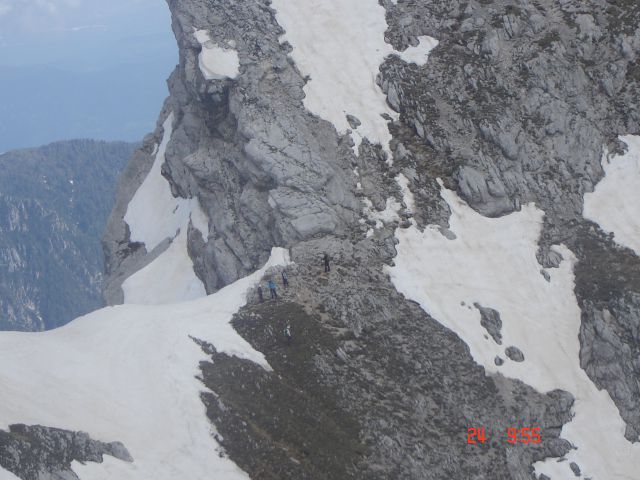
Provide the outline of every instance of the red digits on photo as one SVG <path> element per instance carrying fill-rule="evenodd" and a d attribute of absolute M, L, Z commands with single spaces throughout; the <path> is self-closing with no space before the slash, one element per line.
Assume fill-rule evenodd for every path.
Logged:
<path fill-rule="evenodd" d="M 484 444 L 486 440 L 485 431 L 485 427 L 479 428 L 468 428 L 467 443 L 470 444 L 477 444 L 476 439 L 481 443 Z"/>
<path fill-rule="evenodd" d="M 517 429 L 515 428 L 507 428 L 507 432 L 508 440 L 507 438 L 508 443 L 513 444 L 517 443 Z"/>
<path fill-rule="evenodd" d="M 527 444 L 531 442 L 531 434 L 530 436 L 531 429 L 529 428 L 522 428 L 521 430 L 522 440 L 521 438 L 521 443 Z"/>
<path fill-rule="evenodd" d="M 532 443 L 537 444 L 541 443 L 540 427 L 535 427 L 537 428 L 532 428 Z"/>

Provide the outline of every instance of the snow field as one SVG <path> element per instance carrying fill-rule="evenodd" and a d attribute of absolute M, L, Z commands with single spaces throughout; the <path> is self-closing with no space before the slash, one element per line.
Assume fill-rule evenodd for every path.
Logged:
<path fill-rule="evenodd" d="M 247 475 L 227 458 L 220 458 L 216 450 L 218 445 L 212 436 L 214 428 L 207 418 L 199 394 L 203 387 L 199 379 L 199 362 L 207 359 L 207 355 L 191 340 L 191 336 L 210 342 L 219 351 L 255 362 L 266 369 L 270 368 L 263 355 L 252 348 L 229 324 L 233 314 L 244 304 L 247 292 L 271 266 L 290 264 L 288 251 L 274 247 L 270 260 L 262 269 L 207 297 L 184 303 L 159 306 L 126 305 L 106 308 L 77 319 L 64 327 L 44 333 L 0 332 L 0 429 L 14 423 L 37 424 L 66 429 L 86 431 L 97 441 L 122 441 L 135 460 L 130 464 L 106 456 L 103 464 L 72 465 L 82 480 L 130 479 L 171 480 L 182 478 L 195 480 L 217 478 L 228 480 L 247 479 Z M 0 478 L 12 478 L 1 471 Z"/>
<path fill-rule="evenodd" d="M 566 455 L 567 461 L 559 463 L 554 458 L 535 464 L 536 474 L 546 474 L 554 480 L 574 478 L 568 462 L 574 461 L 580 465 L 584 476 L 599 480 L 632 480 L 640 469 L 640 445 L 633 445 L 624 438 L 624 423 L 607 392 L 598 390 L 579 365 L 579 343 L 580 313 L 574 293 L 573 255 L 564 245 L 555 248 L 565 258 L 558 269 L 547 269 L 551 281 L 546 281 L 535 257 L 544 214 L 532 204 L 524 205 L 521 211 L 499 218 L 486 218 L 474 211 L 452 192 L 441 186 L 441 194 L 451 208 L 450 229 L 457 238 L 448 240 L 436 226 L 429 226 L 421 233 L 415 225 L 408 229 L 398 229 L 396 235 L 399 241 L 395 263 L 388 271 L 396 288 L 408 298 L 418 302 L 426 312 L 466 342 L 475 361 L 489 373 L 501 373 L 506 376 L 519 379 L 541 392 L 559 389 L 569 391 L 576 399 L 573 409 L 576 417 L 563 427 L 561 436 L 578 448 Z M 475 302 L 500 312 L 503 324 L 502 329 L 503 344 L 498 346 L 481 325 L 479 311 L 473 306 Z M 525 362 L 519 363 L 505 358 L 504 349 L 512 344 L 524 352 Z M 498 355 L 507 361 L 501 367 L 495 366 L 494 359 Z"/>
<path fill-rule="evenodd" d="M 239 59 L 237 51 L 230 46 L 222 47 L 212 41 L 206 30 L 195 30 L 194 35 L 203 48 L 199 56 L 199 67 L 204 76 L 208 80 L 230 78 L 235 78 L 239 73 Z"/>
<path fill-rule="evenodd" d="M 440 43 L 435 39 L 426 35 L 417 37 L 419 42 L 418 46 L 411 46 L 402 52 L 394 51 L 393 53 L 399 55 L 401 59 L 407 63 L 413 63 L 422 66 L 426 64 L 429 57 L 429 53 Z"/>
<path fill-rule="evenodd" d="M 171 139 L 174 117 L 172 112 L 163 123 L 164 134 L 160 145 L 155 151 L 155 159 L 151 169 L 129 204 L 124 219 L 129 226 L 132 240 L 144 243 L 149 253 L 167 238 L 173 239 L 171 245 L 151 263 L 131 276 L 123 283 L 124 303 L 154 304 L 166 304 L 189 300 L 207 295 L 204 286 L 193 270 L 193 264 L 187 252 L 187 234 L 189 222 L 200 231 L 206 242 L 209 230 L 208 219 L 202 210 L 197 198 L 187 199 L 174 197 L 168 182 L 162 175 L 161 168 L 165 160 L 166 149 Z"/>
<path fill-rule="evenodd" d="M 20 480 L 15 475 L 8 471 L 3 469 L 4 468 L 0 467 L 0 480 Z"/>
<path fill-rule="evenodd" d="M 195 275 L 192 261 L 188 254 L 187 243 L 187 228 L 184 227 L 166 251 L 148 265 L 133 274 L 124 281 L 122 287 L 124 294 L 124 303 L 149 305 L 178 303 L 206 296 L 206 292 L 202 281 Z"/>
<path fill-rule="evenodd" d="M 594 192 L 584 194 L 584 217 L 596 223 L 606 232 L 614 234 L 614 240 L 621 245 L 633 249 L 636 255 L 640 255 L 640 218 L 638 214 L 638 205 L 640 205 L 640 136 L 629 135 L 620 137 L 628 146 L 628 152 L 624 155 L 611 158 L 606 151 L 602 159 L 602 165 L 606 175 L 595 187 Z"/>
<path fill-rule="evenodd" d="M 172 112 L 163 123 L 164 134 L 161 143 L 156 152 L 153 165 L 147 176 L 129 203 L 124 219 L 129 226 L 131 233 L 131 241 L 144 243 L 147 251 L 151 251 L 165 239 L 175 237 L 178 231 L 188 223 L 189 219 L 193 220 L 194 227 L 198 229 L 206 239 L 209 230 L 207 217 L 202 210 L 196 198 L 190 199 L 177 198 L 173 196 L 169 183 L 162 175 L 161 168 L 165 160 L 165 153 L 172 134 L 174 116 Z"/>
<path fill-rule="evenodd" d="M 276 19 L 285 31 L 283 38 L 293 46 L 292 57 L 302 74 L 311 76 L 305 88 L 306 97 L 303 104 L 309 111 L 331 122 L 339 133 L 344 134 L 350 127 L 346 118 L 347 113 L 356 117 L 363 123 L 352 134 L 356 155 L 363 137 L 382 145 L 391 160 L 389 145 L 391 138 L 386 121 L 380 114 L 386 114 L 395 119 L 399 116 L 387 104 L 385 96 L 376 83 L 380 65 L 388 55 L 395 53 L 409 62 L 424 64 L 430 51 L 437 45 L 437 41 L 429 37 L 421 37 L 420 45 L 409 49 L 405 52 L 398 52 L 383 40 L 387 27 L 384 8 L 375 0 L 325 0 L 321 2 L 313 0 L 274 0 L 273 5 L 277 12 Z"/>

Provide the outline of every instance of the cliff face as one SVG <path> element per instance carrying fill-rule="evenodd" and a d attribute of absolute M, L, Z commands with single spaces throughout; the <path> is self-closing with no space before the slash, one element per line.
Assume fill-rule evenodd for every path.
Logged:
<path fill-rule="evenodd" d="M 51 144 L 43 147 L 9 152 L 0 156 L 0 330 L 38 331 L 58 327 L 79 316 L 101 307 L 104 303 L 101 296 L 103 267 L 100 239 L 114 200 L 114 192 L 119 172 L 123 169 L 135 148 L 132 144 L 79 140 Z"/>
<path fill-rule="evenodd" d="M 254 270 L 265 262 L 273 245 L 291 245 L 319 235 L 350 236 L 350 228 L 357 220 L 360 206 L 355 197 L 350 146 L 328 123 L 306 112 L 302 104 L 304 80 L 287 56 L 289 48 L 279 43 L 278 36 L 283 33 L 267 6 L 258 4 L 216 5 L 177 2 L 170 6 L 174 12 L 174 28 L 180 48 L 180 64 L 169 80 L 171 95 L 165 105 L 161 123 L 171 111 L 176 117 L 163 171 L 175 195 L 187 198 L 196 197 L 212 223 L 206 243 L 195 235 L 189 235 L 190 251 L 198 273 L 210 293 Z M 106 243 L 108 266 L 114 277 L 121 280 L 137 261 L 144 263 L 140 254 L 122 254 L 130 249 L 122 219 L 134 190 L 130 185 L 142 181 L 152 161 L 148 155 L 161 137 L 159 130 L 124 174 L 132 182 L 125 182 L 111 221 Z M 243 73 L 235 79 L 207 81 L 198 67 L 200 47 L 193 30 L 209 30 L 212 21 L 221 27 L 211 32 L 213 42 L 235 42 Z M 117 281 L 107 289 L 107 300 L 117 301 L 119 285 Z"/>
<path fill-rule="evenodd" d="M 279 302 L 246 306 L 234 318 L 235 329 L 269 360 L 273 373 L 205 346 L 213 362 L 202 365 L 203 381 L 216 395 L 202 395 L 228 456 L 254 478 L 530 478 L 533 473 L 563 478 L 580 469 L 596 478 L 622 478 L 632 467 L 640 431 L 638 343 L 640 283 L 638 251 L 583 208 L 585 195 L 596 195 L 608 163 L 639 154 L 619 136 L 639 134 L 638 92 L 639 8 L 634 2 L 476 1 L 367 1 L 287 4 L 282 1 L 169 1 L 181 61 L 169 80 L 170 92 L 156 129 L 126 169 L 104 241 L 108 276 L 104 293 L 109 303 L 124 302 L 129 277 L 148 270 L 186 234 L 186 252 L 204 292 L 211 293 L 264 265 L 273 246 L 289 248 L 295 265 L 289 268 L 291 287 Z M 131 219 L 130 207 L 157 161 L 174 197 L 196 202 L 209 223 L 204 228 L 194 213 L 160 242 L 149 242 Z M 518 449 L 499 438 L 507 428 L 541 427 L 544 442 Z M 589 418 L 594 411 L 612 420 L 606 448 L 587 438 Z M 467 428 L 483 426 L 495 433 L 484 450 L 465 443 Z M 295 339 L 288 347 L 279 333 L 289 322 Z M 321 257 L 328 252 L 334 271 L 322 275 Z M 624 214 L 626 223 L 638 229 L 637 215 Z M 171 286 L 171 276 L 154 278 L 154 282 Z M 624 209 L 624 196 L 611 209 Z"/>

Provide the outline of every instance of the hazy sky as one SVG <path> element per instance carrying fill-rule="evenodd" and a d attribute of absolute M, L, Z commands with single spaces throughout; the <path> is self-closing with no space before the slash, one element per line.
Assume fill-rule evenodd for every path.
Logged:
<path fill-rule="evenodd" d="M 81 138 L 139 140 L 154 128 L 158 113 L 167 94 L 166 80 L 178 61 L 176 42 L 171 29 L 171 18 L 165 0 L 0 0 L 0 151 L 38 145 L 58 140 Z"/>
<path fill-rule="evenodd" d="M 162 17 L 154 13 L 161 13 L 167 14 L 167 8 L 164 0 L 0 0 L 0 32 L 5 36 L 20 34 L 39 34 L 92 25 L 103 25 L 109 28 L 118 28 L 118 23 L 128 17 L 135 16 L 140 20 L 149 19 L 141 24 L 141 28 L 159 28 L 151 21 Z"/>
<path fill-rule="evenodd" d="M 153 44 L 151 49 L 166 51 L 175 56 L 175 41 L 172 35 L 168 8 L 164 0 L 0 0 L 0 65 L 34 65 L 60 63 L 70 63 L 71 59 L 79 65 L 87 64 L 94 66 L 96 57 L 100 57 L 106 62 L 112 64 L 121 56 L 125 60 L 128 54 L 122 46 L 124 40 L 135 49 L 140 49 L 143 37 Z"/>

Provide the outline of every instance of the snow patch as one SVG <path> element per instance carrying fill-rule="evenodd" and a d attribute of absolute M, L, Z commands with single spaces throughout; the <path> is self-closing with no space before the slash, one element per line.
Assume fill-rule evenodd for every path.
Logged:
<path fill-rule="evenodd" d="M 416 64 L 419 66 L 423 66 L 427 63 L 430 52 L 440 43 L 434 38 L 427 36 L 418 36 L 419 46 L 411 46 L 404 51 L 397 54 L 406 62 Z"/>
<path fill-rule="evenodd" d="M 387 198 L 386 203 L 385 210 L 379 211 L 375 209 L 370 199 L 365 197 L 362 202 L 366 205 L 363 209 L 363 213 L 368 219 L 376 222 L 376 228 L 378 229 L 383 227 L 383 225 L 400 220 L 399 213 L 402 207 L 400 203 L 395 198 L 391 197 Z"/>
<path fill-rule="evenodd" d="M 19 480 L 19 478 L 12 473 L 0 467 L 0 480 Z"/>
<path fill-rule="evenodd" d="M 408 213 L 413 213 L 415 209 L 415 201 L 414 196 L 409 187 L 409 180 L 405 175 L 401 173 L 396 177 L 396 181 L 400 187 L 403 197 L 403 201 L 407 207 Z"/>
<path fill-rule="evenodd" d="M 573 478 L 568 462 L 574 461 L 580 465 L 584 476 L 602 480 L 635 478 L 640 470 L 640 445 L 633 445 L 624 438 L 625 425 L 607 392 L 599 391 L 579 365 L 579 343 L 580 313 L 574 293 L 574 255 L 564 246 L 554 247 L 564 259 L 558 268 L 547 270 L 551 281 L 543 279 L 536 257 L 544 213 L 531 204 L 524 205 L 521 211 L 499 218 L 486 218 L 474 211 L 453 192 L 444 188 L 441 182 L 442 196 L 451 208 L 450 229 L 457 237 L 453 240 L 447 239 L 437 226 L 429 226 L 421 233 L 416 226 L 396 231 L 398 242 L 395 266 L 387 269 L 396 288 L 408 298 L 419 303 L 424 310 L 467 343 L 474 360 L 489 373 L 498 373 L 521 380 L 543 393 L 557 388 L 571 392 L 576 399 L 573 409 L 576 417 L 563 427 L 561 436 L 578 447 L 565 456 L 568 461 L 559 463 L 552 459 L 535 464 L 536 474 L 545 474 L 554 479 Z M 486 337 L 478 309 L 471 307 L 476 302 L 499 311 L 502 319 L 502 347 Z M 495 365 L 494 358 L 503 354 L 504 348 L 511 345 L 518 347 L 524 354 L 524 362 L 507 361 L 500 367 Z"/>
<path fill-rule="evenodd" d="M 147 251 L 151 251 L 165 239 L 174 237 L 180 229 L 185 227 L 191 219 L 195 228 L 199 230 L 206 239 L 209 231 L 208 220 L 201 208 L 197 198 L 187 199 L 174 197 L 168 182 L 162 175 L 161 169 L 165 159 L 166 148 L 171 138 L 173 127 L 173 112 L 164 121 L 163 127 L 164 131 L 162 141 L 157 150 L 152 168 L 130 202 L 124 217 L 125 222 L 129 225 L 132 242 L 144 242 Z"/>
<path fill-rule="evenodd" d="M 606 176 L 596 185 L 593 193 L 585 193 L 584 198 L 583 216 L 599 225 L 604 231 L 614 234 L 614 240 L 618 243 L 635 251 L 636 255 L 640 255 L 640 217 L 637 212 L 640 204 L 640 136 L 629 135 L 620 137 L 628 146 L 628 152 L 624 155 L 611 158 L 606 151 L 603 156 L 602 165 Z"/>
<path fill-rule="evenodd" d="M 376 83 L 380 65 L 388 55 L 394 53 L 404 58 L 404 53 L 398 52 L 383 40 L 387 27 L 385 16 L 386 10 L 375 0 L 325 0 L 321 2 L 313 0 L 273 0 L 273 6 L 277 12 L 276 19 L 285 31 L 283 38 L 293 46 L 292 57 L 302 74 L 310 76 L 310 80 L 305 86 L 304 106 L 311 112 L 331 122 L 341 135 L 350 129 L 346 116 L 347 112 L 363 122 L 352 134 L 356 154 L 363 137 L 381 145 L 391 158 L 389 144 L 391 137 L 386 120 L 380 115 L 385 114 L 396 120 L 399 115 L 388 106 L 385 96 Z M 408 62 L 424 62 L 428 53 L 438 42 L 433 39 L 422 36 L 420 46 L 410 50 L 406 56 Z"/>
<path fill-rule="evenodd" d="M 36 424 L 89 433 L 97 441 L 122 441 L 135 461 L 130 464 L 106 456 L 104 463 L 81 465 L 75 461 L 73 467 L 83 480 L 132 479 L 150 479 L 159 480 L 221 478 L 227 480 L 248 479 L 247 475 L 229 459 L 218 456 L 219 446 L 212 435 L 215 429 L 208 419 L 199 394 L 204 385 L 195 377 L 200 374 L 199 363 L 209 358 L 189 336 L 210 342 L 218 351 L 255 362 L 270 371 L 267 360 L 238 334 L 229 323 L 233 315 L 245 302 L 247 291 L 258 282 L 269 267 L 290 264 L 288 250 L 274 248 L 268 262 L 263 268 L 208 297 L 185 303 L 160 306 L 125 305 L 106 308 L 80 318 L 57 330 L 39 333 L 0 332 L 0 429 L 14 423 Z M 13 479 L 0 470 L 0 478 Z"/>
<path fill-rule="evenodd" d="M 173 239 L 171 246 L 150 264 L 127 279 L 123 284 L 125 303 L 163 304 L 189 300 L 206 295 L 204 286 L 194 273 L 193 264 L 187 252 L 187 233 L 190 222 L 203 236 L 207 241 L 209 229 L 208 218 L 203 211 L 197 198 L 187 199 L 174 197 L 168 182 L 162 175 L 161 169 L 165 159 L 166 148 L 171 138 L 173 125 L 173 112 L 163 123 L 164 134 L 160 147 L 154 148 L 155 156 L 153 166 L 129 204 L 124 219 L 129 226 L 131 242 L 143 242 L 149 253 L 167 238 Z"/>
<path fill-rule="evenodd" d="M 196 30 L 194 34 L 197 40 L 202 45 L 202 50 L 199 56 L 199 67 L 204 76 L 208 80 L 230 78 L 235 78 L 239 73 L 239 69 L 240 65 L 237 51 L 231 45 L 225 46 L 221 46 L 212 41 L 206 30 Z"/>
<path fill-rule="evenodd" d="M 124 294 L 124 303 L 130 303 L 150 305 L 168 304 L 191 300 L 206 296 L 206 292 L 202 281 L 195 275 L 192 261 L 188 254 L 187 245 L 187 229 L 182 229 L 167 250 L 151 263 L 126 279 L 122 286 Z"/>

